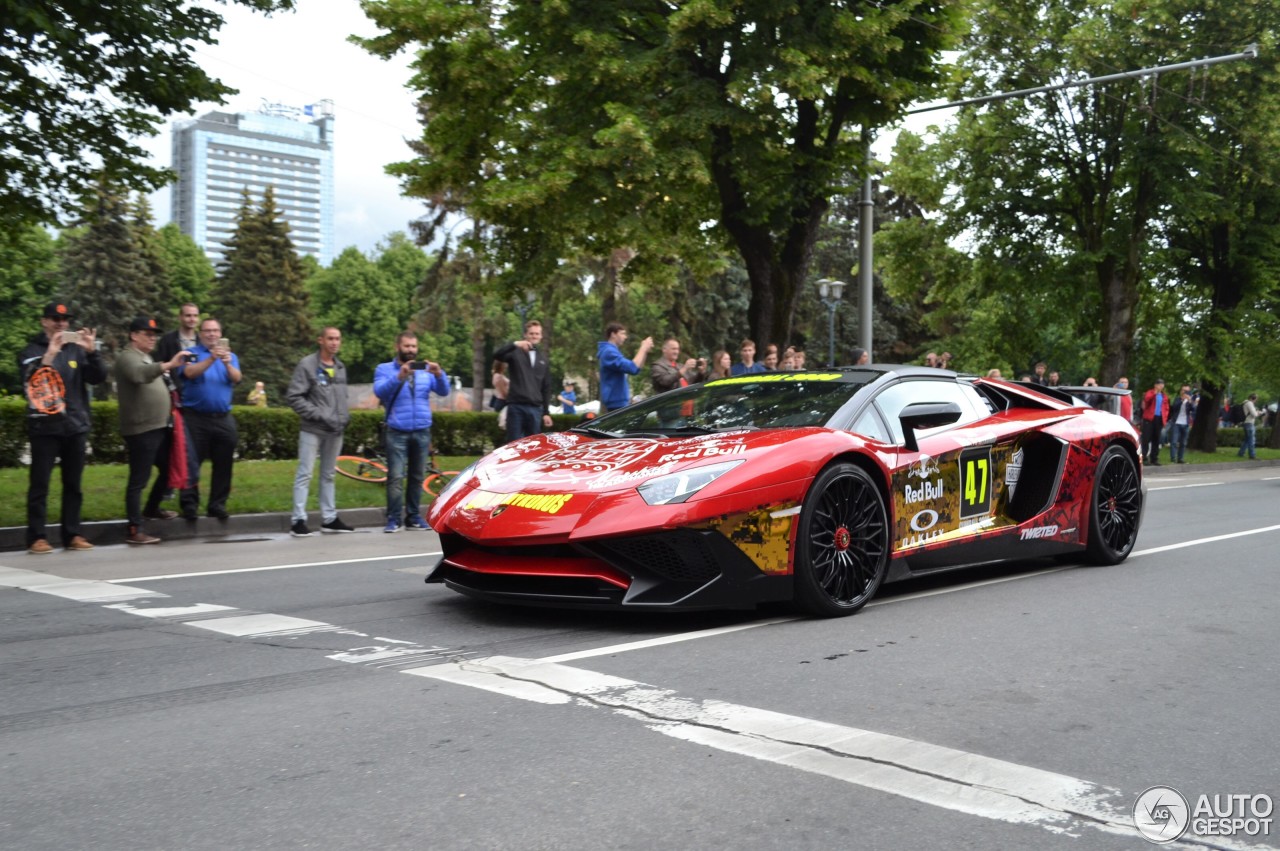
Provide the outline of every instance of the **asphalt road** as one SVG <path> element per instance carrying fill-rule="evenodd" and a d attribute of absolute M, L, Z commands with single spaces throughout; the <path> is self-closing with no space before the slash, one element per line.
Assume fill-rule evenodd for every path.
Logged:
<path fill-rule="evenodd" d="M 1133 557 L 1113 568 L 1029 561 L 889 587 L 858 616 L 834 621 L 798 620 L 784 610 L 696 616 L 625 615 L 510 609 L 477 603 L 420 581 L 437 543 L 432 534 L 368 532 L 299 540 L 277 535 L 48 556 L 0 555 L 0 846 L 16 849 L 462 849 L 1143 848 L 1131 811 L 1141 792 L 1158 785 L 1179 791 L 1194 812 L 1201 794 L 1247 818 L 1280 795 L 1276 734 L 1280 631 L 1280 468 L 1152 476 L 1145 522 Z M 1179 847 L 1280 847 L 1280 824 L 1255 836 L 1186 837 Z"/>

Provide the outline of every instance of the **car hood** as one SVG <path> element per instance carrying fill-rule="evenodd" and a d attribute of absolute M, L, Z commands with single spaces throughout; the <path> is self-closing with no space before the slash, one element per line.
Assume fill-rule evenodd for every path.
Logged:
<path fill-rule="evenodd" d="M 794 441 L 801 433 L 826 432 L 822 429 L 805 428 L 760 431 L 744 430 L 678 438 L 658 437 L 632 437 L 604 439 L 571 432 L 539 435 L 513 442 L 494 451 L 480 462 L 474 472 L 476 486 L 483 490 L 497 492 L 548 492 L 605 493 L 634 488 L 651 479 L 690 468 L 727 460 L 744 459 Z"/>

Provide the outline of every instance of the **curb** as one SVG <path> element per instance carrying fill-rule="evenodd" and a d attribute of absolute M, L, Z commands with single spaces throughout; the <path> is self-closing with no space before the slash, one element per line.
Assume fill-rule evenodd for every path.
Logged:
<path fill-rule="evenodd" d="M 188 540 L 220 540 L 242 536 L 288 534 L 292 523 L 291 513 L 287 512 L 234 515 L 225 520 L 202 517 L 193 522 L 175 518 L 168 520 L 150 520 L 144 527 L 147 532 L 165 541 Z M 82 531 L 85 537 L 96 545 L 125 544 L 128 524 L 125 520 L 90 521 L 82 524 Z M 339 513 L 343 520 L 358 530 L 380 528 L 386 524 L 386 508 L 371 507 L 341 510 Z M 26 551 L 26 527 L 0 527 L 0 552 Z M 57 547 L 61 542 L 56 522 L 49 524 L 49 541 Z M 309 512 L 308 522 L 314 533 L 319 533 L 319 512 Z"/>
<path fill-rule="evenodd" d="M 1260 459 L 1249 461 L 1244 459 L 1234 462 L 1220 462 L 1204 464 L 1176 464 L 1162 461 L 1158 468 L 1143 464 L 1143 471 L 1144 477 L 1176 476 L 1205 472 L 1216 472 L 1265 467 L 1271 467 L 1280 466 L 1280 459 Z"/>

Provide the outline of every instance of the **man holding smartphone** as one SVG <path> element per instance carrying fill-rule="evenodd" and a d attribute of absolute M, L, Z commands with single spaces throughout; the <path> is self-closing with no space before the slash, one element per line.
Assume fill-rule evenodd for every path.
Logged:
<path fill-rule="evenodd" d="M 27 426 L 31 458 L 27 504 L 28 523 L 26 541 L 30 554 L 46 554 L 52 551 L 46 528 L 48 490 L 54 464 L 61 462 L 61 540 L 67 550 L 84 551 L 94 548 L 81 534 L 82 480 L 91 415 L 89 386 L 103 382 L 108 372 L 96 348 L 95 329 L 68 330 L 74 315 L 64 303 L 46 304 L 41 317 L 42 330 L 17 357 L 27 399 Z"/>
<path fill-rule="evenodd" d="M 376 367 L 373 390 L 386 411 L 385 451 L 388 460 L 386 533 L 395 533 L 404 528 L 425 532 L 427 526 L 419 511 L 422 487 L 430 452 L 432 416 L 429 394 L 447 396 L 450 391 L 449 378 L 438 363 L 419 359 L 418 339 L 414 333 L 405 330 L 396 339 L 396 359 Z"/>
<path fill-rule="evenodd" d="M 174 372 L 181 377 L 182 413 L 188 436 L 189 470 L 188 486 L 181 493 L 180 506 L 184 520 L 195 521 L 198 515 L 200 470 L 205 460 L 211 460 L 211 478 L 207 509 L 208 517 L 224 520 L 229 516 L 226 506 L 231 490 L 234 455 L 238 440 L 237 424 L 231 409 L 232 391 L 242 378 L 239 362 L 223 333 L 220 321 L 213 317 L 202 320 L 199 327 L 200 340 L 190 351 L 187 364 Z"/>

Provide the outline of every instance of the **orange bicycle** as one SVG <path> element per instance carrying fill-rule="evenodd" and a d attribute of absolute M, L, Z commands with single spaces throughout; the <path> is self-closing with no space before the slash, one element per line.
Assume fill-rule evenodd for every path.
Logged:
<path fill-rule="evenodd" d="M 338 473 L 349 478 L 370 483 L 386 483 L 388 476 L 388 469 L 385 461 L 379 455 L 369 458 L 352 455 L 338 456 L 336 467 Z M 458 475 L 458 471 L 441 471 L 436 462 L 437 454 L 433 446 L 430 452 L 430 463 L 423 480 L 423 491 L 437 497 L 453 478 Z"/>

